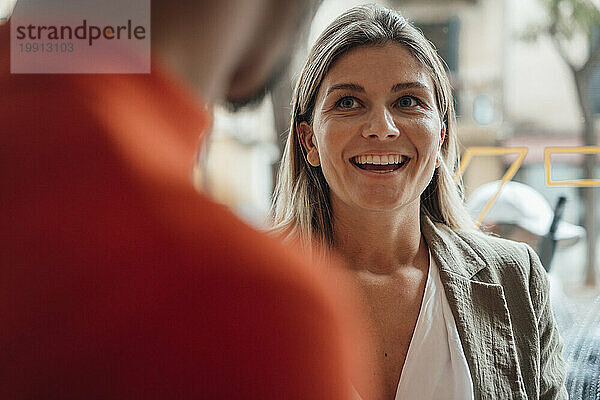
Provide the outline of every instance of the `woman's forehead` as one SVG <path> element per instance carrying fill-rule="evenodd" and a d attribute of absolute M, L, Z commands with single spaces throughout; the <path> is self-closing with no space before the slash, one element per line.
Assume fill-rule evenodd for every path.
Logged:
<path fill-rule="evenodd" d="M 410 53 L 404 46 L 394 43 L 388 43 L 384 45 L 370 46 L 362 46 L 354 48 L 338 58 L 329 69 L 324 78 L 320 90 L 324 92 L 331 86 L 343 83 L 356 83 L 360 85 L 379 86 L 390 86 L 389 90 L 396 84 L 411 82 L 419 83 L 426 89 L 433 90 L 433 85 L 427 68 Z"/>

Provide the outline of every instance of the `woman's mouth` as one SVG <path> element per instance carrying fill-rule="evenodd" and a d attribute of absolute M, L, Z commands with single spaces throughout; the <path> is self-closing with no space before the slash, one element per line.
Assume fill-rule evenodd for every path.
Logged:
<path fill-rule="evenodd" d="M 411 160 L 409 157 L 397 154 L 392 154 L 388 155 L 361 155 L 350 158 L 351 163 L 360 169 L 371 172 L 383 174 L 393 172 L 405 166 Z"/>

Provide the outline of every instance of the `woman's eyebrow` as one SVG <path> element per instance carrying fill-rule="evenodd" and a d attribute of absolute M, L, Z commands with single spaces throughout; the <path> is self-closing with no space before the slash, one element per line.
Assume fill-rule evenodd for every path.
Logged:
<path fill-rule="evenodd" d="M 340 83 L 342 84 L 338 84 L 334 85 L 327 89 L 326 96 L 327 96 L 331 93 L 336 90 L 349 90 L 359 92 L 364 94 L 365 90 L 362 86 L 356 84 L 348 83 Z"/>
<path fill-rule="evenodd" d="M 414 88 L 429 90 L 429 87 L 420 82 L 414 81 L 415 82 L 410 82 L 398 83 L 393 86 L 392 85 L 391 91 L 392 93 L 400 91 L 407 89 Z"/>
<path fill-rule="evenodd" d="M 333 92 L 337 90 L 348 90 L 363 93 L 366 91 L 361 85 L 350 83 L 341 83 L 333 85 L 327 89 L 326 96 Z M 417 81 L 408 82 L 398 83 L 392 86 L 391 91 L 393 93 L 401 91 L 407 89 L 413 88 L 429 90 L 429 86 Z"/>

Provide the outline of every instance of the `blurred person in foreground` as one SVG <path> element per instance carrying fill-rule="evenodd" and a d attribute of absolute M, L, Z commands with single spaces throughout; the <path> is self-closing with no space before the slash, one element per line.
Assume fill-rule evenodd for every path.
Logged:
<path fill-rule="evenodd" d="M 366 323 L 374 341 L 374 352 L 367 356 L 376 377 L 382 380 L 385 399 L 566 399 L 565 373 L 560 340 L 550 309 L 546 274 L 533 250 L 525 245 L 485 235 L 477 229 L 468 214 L 453 179 L 457 165 L 456 124 L 450 85 L 442 62 L 428 40 L 396 12 L 377 5 L 355 7 L 337 18 L 319 37 L 310 52 L 295 89 L 290 131 L 281 166 L 274 207 L 275 231 L 292 240 L 302 239 L 308 247 L 314 242 L 341 255 L 348 265 L 347 272 L 354 280 L 369 311 Z"/>
<path fill-rule="evenodd" d="M 153 0 L 152 4 L 153 66 L 151 75 L 10 75 L 9 70 L 9 26 L 0 27 L 0 179 L 0 241 L 2 248 L 0 278 L 0 399 L 349 399 L 349 359 L 341 340 L 335 287 L 309 271 L 303 258 L 241 222 L 227 210 L 194 190 L 190 177 L 199 138 L 211 128 L 210 103 L 228 101 L 237 107 L 256 99 L 289 53 L 291 41 L 308 15 L 309 1 L 179 1 Z M 199 89 L 200 96 L 193 95 L 191 88 Z"/>

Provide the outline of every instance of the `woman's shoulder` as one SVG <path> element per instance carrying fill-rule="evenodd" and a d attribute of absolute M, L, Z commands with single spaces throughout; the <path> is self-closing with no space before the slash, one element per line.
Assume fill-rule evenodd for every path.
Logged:
<path fill-rule="evenodd" d="M 438 228 L 447 232 L 448 236 L 456 244 L 455 248 L 464 253 L 477 254 L 478 258 L 487 266 L 478 275 L 483 280 L 494 283 L 505 285 L 518 281 L 525 286 L 545 286 L 545 272 L 535 251 L 527 244 L 506 239 L 491 235 L 478 230 L 467 230 L 455 229 L 445 226 L 441 227 L 437 224 Z"/>
<path fill-rule="evenodd" d="M 520 286 L 523 290 L 536 292 L 538 287 L 547 286 L 547 277 L 538 257 L 531 247 L 526 244 L 505 239 L 490 235 L 476 229 L 462 229 L 452 228 L 445 224 L 424 218 L 422 222 L 422 231 L 431 250 L 440 261 L 447 266 L 449 271 L 458 273 L 469 278 L 486 283 L 502 285 L 506 289 L 510 289 L 515 286 Z"/>
<path fill-rule="evenodd" d="M 521 308 L 526 305 L 530 306 L 536 317 L 540 315 L 540 310 L 547 304 L 549 286 L 548 277 L 535 251 L 528 244 L 509 240 L 487 234 L 482 231 L 453 229 L 446 226 L 437 228 L 447 232 L 449 238 L 458 243 L 456 247 L 467 258 L 469 253 L 478 255 L 479 262 L 485 264 L 472 279 L 490 284 L 497 284 L 502 286 L 506 295 L 509 308 Z"/>
<path fill-rule="evenodd" d="M 442 240 L 451 243 L 451 246 L 446 246 L 463 251 L 472 251 L 478 254 L 483 260 L 492 262 L 497 261 L 513 263 L 529 263 L 533 251 L 527 244 L 513 241 L 489 234 L 477 229 L 472 229 L 466 230 L 453 228 L 441 223 L 435 223 L 435 231 L 440 234 Z"/>
<path fill-rule="evenodd" d="M 532 249 L 527 244 L 506 239 L 477 230 L 466 230 L 452 229 L 453 232 L 472 248 L 486 258 L 499 258 L 503 261 L 510 261 L 515 263 L 530 262 Z"/>

